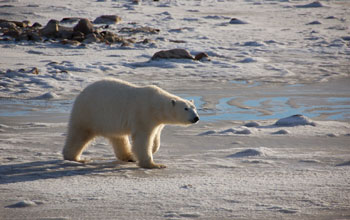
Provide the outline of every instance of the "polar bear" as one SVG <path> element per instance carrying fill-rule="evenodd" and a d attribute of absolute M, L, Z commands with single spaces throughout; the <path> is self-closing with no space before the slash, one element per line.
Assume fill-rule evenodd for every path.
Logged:
<path fill-rule="evenodd" d="M 153 158 L 153 154 L 159 149 L 161 132 L 166 124 L 172 124 L 187 125 L 196 123 L 200 120 L 194 103 L 169 93 L 162 89 L 156 86 L 137 86 L 121 80 L 111 79 L 105 79 L 94 83 L 85 88 L 77 97 L 72 108 L 65 145 L 63 149 L 63 156 L 65 160 L 84 162 L 80 157 L 83 151 L 91 140 L 96 136 L 102 136 L 108 138 L 112 145 L 116 157 L 123 161 L 137 161 L 140 167 L 145 168 L 165 168 L 166 166 L 154 163 Z M 129 135 L 133 141 L 131 145 L 129 141 Z"/>

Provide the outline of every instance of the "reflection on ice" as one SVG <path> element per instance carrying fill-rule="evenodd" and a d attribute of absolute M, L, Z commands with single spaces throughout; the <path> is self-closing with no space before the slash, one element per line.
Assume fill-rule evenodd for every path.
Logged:
<path fill-rule="evenodd" d="M 203 121 L 234 120 L 256 120 L 277 119 L 287 117 L 291 115 L 301 114 L 310 118 L 320 118 L 330 120 L 350 120 L 350 98 L 344 97 L 320 97 L 310 98 L 306 101 L 303 99 L 297 99 L 293 100 L 293 105 L 290 104 L 290 100 L 294 97 L 269 97 L 240 100 L 236 101 L 236 97 L 229 97 L 221 98 L 214 108 L 204 108 L 205 103 L 201 96 L 185 96 L 186 99 L 194 101 L 202 120 Z M 0 111 L 0 116 L 10 117 L 17 116 L 23 116 L 32 115 L 38 113 L 58 113 L 69 114 L 74 100 L 24 100 L 0 99 L 1 106 Z"/>
<path fill-rule="evenodd" d="M 204 102 L 200 96 L 191 96 L 185 98 L 194 100 L 203 121 L 230 120 L 262 120 L 283 118 L 292 115 L 302 114 L 310 118 L 322 117 L 323 119 L 334 120 L 350 120 L 350 98 L 328 97 L 323 98 L 319 97 L 315 98 L 319 104 L 312 103 L 310 104 L 301 102 L 296 105 L 290 105 L 289 101 L 291 97 L 273 97 L 252 99 L 243 101 L 238 104 L 232 104 L 231 100 L 236 97 L 229 97 L 220 99 L 215 109 L 203 109 Z"/>

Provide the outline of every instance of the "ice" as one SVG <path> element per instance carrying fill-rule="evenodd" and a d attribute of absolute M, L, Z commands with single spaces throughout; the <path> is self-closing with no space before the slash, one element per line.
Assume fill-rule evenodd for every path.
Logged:
<path fill-rule="evenodd" d="M 294 126 L 307 125 L 316 126 L 316 123 L 312 121 L 308 118 L 302 115 L 298 115 L 300 114 L 296 115 L 295 115 L 288 117 L 280 119 L 274 124 L 277 126 Z"/>
<path fill-rule="evenodd" d="M 37 97 L 35 98 L 40 99 L 57 99 L 58 97 L 55 93 L 51 92 L 46 92 L 48 93 L 44 93 L 44 94 Z"/>

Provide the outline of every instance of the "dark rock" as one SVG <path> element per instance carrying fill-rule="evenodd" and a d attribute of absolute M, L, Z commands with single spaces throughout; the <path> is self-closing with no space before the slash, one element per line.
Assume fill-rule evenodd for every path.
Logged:
<path fill-rule="evenodd" d="M 210 59 L 207 53 L 203 52 L 199 53 L 195 56 L 195 58 L 193 59 L 197 60 L 210 61 Z"/>
<path fill-rule="evenodd" d="M 37 75 L 39 74 L 39 69 L 36 67 L 35 67 L 29 71 L 32 72 L 30 73 Z"/>
<path fill-rule="evenodd" d="M 114 15 L 103 15 L 101 16 L 96 18 L 93 22 L 93 23 L 98 24 L 115 24 L 121 21 L 121 17 Z"/>
<path fill-rule="evenodd" d="M 307 25 L 318 25 L 322 23 L 318 21 L 314 21 L 306 24 Z"/>
<path fill-rule="evenodd" d="M 106 43 L 111 43 L 122 42 L 124 39 L 116 34 L 112 32 L 108 31 L 102 31 L 100 34 L 102 38 L 103 38 Z"/>
<path fill-rule="evenodd" d="M 52 37 L 56 37 L 58 33 L 59 29 L 59 24 L 58 26 L 59 22 L 57 20 L 51 19 L 53 20 L 50 20 L 44 28 L 40 31 L 42 36 L 49 37 L 49 38 Z"/>
<path fill-rule="evenodd" d="M 80 19 L 81 21 L 81 18 L 75 17 L 66 17 L 62 19 L 61 19 L 60 23 L 74 23 L 79 21 Z"/>
<path fill-rule="evenodd" d="M 85 38 L 85 36 L 82 32 L 78 31 L 74 31 L 72 35 L 72 40 L 76 40 L 80 42 L 82 42 Z"/>
<path fill-rule="evenodd" d="M 318 1 L 313 2 L 308 4 L 302 5 L 298 5 L 294 7 L 298 8 L 316 8 L 323 7 L 323 5 Z"/>
<path fill-rule="evenodd" d="M 236 18 L 232 18 L 230 21 L 230 24 L 249 24 L 246 22 Z"/>
<path fill-rule="evenodd" d="M 15 26 L 21 27 L 19 28 L 24 28 L 28 27 L 28 26 L 30 22 L 28 21 L 22 21 L 24 22 L 16 21 L 11 21 L 17 25 Z"/>
<path fill-rule="evenodd" d="M 147 44 L 154 43 L 156 42 L 150 39 L 147 38 L 143 40 L 137 43 Z"/>
<path fill-rule="evenodd" d="M 13 29 L 17 27 L 15 23 L 10 21 L 2 21 L 4 22 L 0 22 L 0 27 L 2 28 L 6 28 Z"/>
<path fill-rule="evenodd" d="M 87 44 L 90 43 L 99 42 L 101 41 L 97 38 L 96 34 L 92 33 L 91 33 L 87 35 L 86 36 L 86 37 L 84 41 L 83 42 Z"/>
<path fill-rule="evenodd" d="M 39 23 L 37 22 L 36 22 L 31 26 L 34 28 L 39 28 L 43 26 Z"/>
<path fill-rule="evenodd" d="M 123 41 L 121 45 L 121 47 L 130 47 L 131 45 L 129 42 L 125 41 Z"/>
<path fill-rule="evenodd" d="M 68 39 L 72 39 L 74 31 L 73 32 L 73 28 L 69 27 L 59 26 L 59 30 L 58 34 L 59 38 Z"/>
<path fill-rule="evenodd" d="M 29 26 L 27 25 L 31 22 L 27 21 L 22 21 L 24 22 L 16 21 L 11 21 L 3 19 L 0 19 L 0 24 L 3 23 L 7 23 L 9 22 L 14 23 L 17 27 L 24 28 Z"/>
<path fill-rule="evenodd" d="M 157 52 L 153 55 L 151 59 L 153 60 L 156 59 L 194 59 L 192 55 L 187 50 L 183 49 L 172 49 L 170 50 L 165 50 Z"/>
<path fill-rule="evenodd" d="M 84 18 L 85 19 L 81 19 L 77 25 L 75 26 L 73 30 L 76 32 L 77 31 L 78 31 L 86 35 L 93 33 L 93 25 L 89 20 Z"/>
<path fill-rule="evenodd" d="M 43 40 L 41 36 L 40 37 L 39 33 L 35 32 L 31 32 L 27 33 L 27 40 L 34 41 L 41 41 Z"/>
<path fill-rule="evenodd" d="M 174 40 L 170 39 L 169 42 L 178 43 L 188 43 L 186 41 L 182 40 Z"/>
<path fill-rule="evenodd" d="M 8 36 L 14 38 L 18 38 L 22 33 L 23 32 L 19 29 L 15 27 L 15 28 L 8 29 L 8 30 L 3 32 L 4 36 Z"/>
<path fill-rule="evenodd" d="M 249 127 L 258 127 L 261 125 L 259 123 L 255 122 L 249 122 L 245 124 L 244 125 L 244 126 Z"/>

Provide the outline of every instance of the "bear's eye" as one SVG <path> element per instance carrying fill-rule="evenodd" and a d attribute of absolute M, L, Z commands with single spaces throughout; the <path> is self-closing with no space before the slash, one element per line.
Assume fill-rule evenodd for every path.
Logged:
<path fill-rule="evenodd" d="M 186 111 L 190 110 L 186 107 L 186 108 L 183 109 Z"/>

